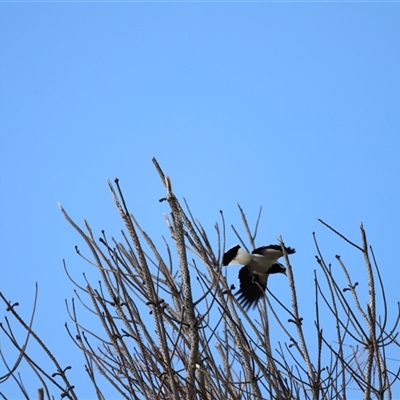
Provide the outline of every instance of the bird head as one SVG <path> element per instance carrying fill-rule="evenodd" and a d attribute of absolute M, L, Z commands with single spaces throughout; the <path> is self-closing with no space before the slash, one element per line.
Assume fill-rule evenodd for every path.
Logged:
<path fill-rule="evenodd" d="M 283 265 L 279 263 L 276 263 L 272 265 L 268 272 L 268 274 L 281 273 L 285 274 L 286 276 L 286 269 Z"/>

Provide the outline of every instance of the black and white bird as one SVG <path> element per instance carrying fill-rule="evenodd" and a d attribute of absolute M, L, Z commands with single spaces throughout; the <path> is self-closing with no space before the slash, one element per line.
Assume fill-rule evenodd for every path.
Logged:
<path fill-rule="evenodd" d="M 240 288 L 236 294 L 238 294 L 238 300 L 244 309 L 248 310 L 251 307 L 255 307 L 259 299 L 263 296 L 266 289 L 267 281 L 270 274 L 279 273 L 286 274 L 286 268 L 281 264 L 276 261 L 284 255 L 280 245 L 272 245 L 264 246 L 254 249 L 251 254 L 243 250 L 238 244 L 227 251 L 223 256 L 222 264 L 225 266 L 236 264 L 245 265 L 240 269 L 238 277 L 240 284 Z M 287 254 L 294 254 L 296 249 L 285 247 Z"/>

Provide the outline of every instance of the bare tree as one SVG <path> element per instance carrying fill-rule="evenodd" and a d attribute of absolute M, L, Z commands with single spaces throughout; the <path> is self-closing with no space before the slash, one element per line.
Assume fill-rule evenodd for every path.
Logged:
<path fill-rule="evenodd" d="M 269 290 L 259 305 L 256 319 L 250 317 L 235 298 L 233 286 L 227 281 L 225 268 L 220 266 L 225 247 L 225 223 L 223 213 L 219 224 L 215 224 L 215 244 L 198 221 L 193 217 L 186 203 L 184 208 L 174 194 L 170 181 L 153 158 L 154 164 L 166 189 L 166 197 L 159 201 L 167 201 L 171 214 L 165 217 L 172 238 L 164 238 L 165 247 L 157 247 L 130 212 L 117 180 L 108 185 L 126 228 L 121 242 L 104 234 L 97 241 L 88 223 L 81 229 L 60 205 L 61 212 L 86 243 L 89 255 L 77 248 L 77 253 L 98 271 L 102 281 L 96 285 L 86 280 L 85 285 L 79 285 L 64 266 L 68 276 L 76 284 L 76 297 L 66 306 L 73 325 L 65 324 L 71 338 L 84 355 L 88 382 L 92 384 L 98 399 L 105 399 L 103 383 L 106 379 L 121 398 L 130 399 L 345 399 L 355 394 L 366 399 L 393 399 L 393 385 L 399 386 L 399 361 L 399 344 L 397 332 L 400 315 L 399 304 L 388 303 L 378 265 L 361 224 L 361 244 L 355 244 L 324 222 L 320 222 L 358 252 L 365 265 L 367 288 L 363 288 L 352 278 L 350 270 L 338 255 L 334 267 L 326 262 L 314 237 L 317 254 L 314 281 L 315 336 L 310 338 L 304 327 L 295 279 L 296 271 L 292 269 L 282 239 L 280 243 L 285 257 L 291 301 L 286 305 Z M 52 399 L 57 392 L 63 398 L 78 399 L 77 390 L 67 376 L 70 366 L 63 368 L 33 329 L 33 314 L 29 323 L 23 320 L 17 310 L 18 303 L 13 304 L 0 292 L 7 311 L 26 331 L 26 339 L 22 344 L 15 338 L 12 325 L 7 317 L 1 327 L 3 334 L 19 352 L 19 357 L 10 364 L 2 355 L 4 368 L 0 382 L 14 378 L 26 398 L 35 398 L 24 389 L 23 380 L 15 375 L 21 362 L 26 361 L 38 377 L 38 399 Z M 54 374 L 45 370 L 26 351 L 27 340 L 36 340 L 54 365 Z M 250 228 L 243 209 L 239 208 L 247 238 L 243 237 L 232 227 L 242 246 L 254 249 L 261 210 L 254 229 Z M 94 331 L 78 317 L 77 303 L 101 322 L 102 331 Z M 271 339 L 271 329 L 279 333 L 279 340 Z M 361 290 L 366 290 L 368 302 L 364 305 Z M 348 285 L 344 288 L 338 283 L 343 276 Z"/>

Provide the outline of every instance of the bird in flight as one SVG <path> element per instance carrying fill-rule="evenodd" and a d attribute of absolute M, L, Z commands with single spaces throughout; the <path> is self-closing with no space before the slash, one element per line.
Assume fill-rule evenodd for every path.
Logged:
<path fill-rule="evenodd" d="M 222 265 L 226 266 L 236 264 L 244 265 L 239 272 L 238 276 L 240 284 L 240 288 L 236 294 L 238 294 L 238 301 L 246 311 L 251 307 L 255 307 L 258 301 L 263 295 L 266 289 L 268 275 L 276 273 L 282 273 L 286 274 L 286 268 L 281 264 L 276 261 L 283 256 L 281 245 L 272 245 L 264 246 L 254 249 L 251 254 L 243 250 L 238 244 L 227 251 L 223 256 Z M 294 254 L 296 249 L 285 247 L 287 254 Z"/>

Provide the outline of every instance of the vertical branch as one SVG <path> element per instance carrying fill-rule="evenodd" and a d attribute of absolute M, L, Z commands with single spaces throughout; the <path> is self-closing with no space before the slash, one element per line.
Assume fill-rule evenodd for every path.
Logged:
<path fill-rule="evenodd" d="M 368 246 L 365 231 L 362 224 L 360 224 L 361 236 L 362 236 L 363 252 L 367 273 L 369 293 L 369 303 L 367 306 L 367 322 L 369 333 L 369 342 L 367 345 L 368 356 L 365 375 L 367 383 L 366 391 L 364 395 L 364 399 L 369 399 L 370 395 L 371 387 L 373 387 L 372 376 L 372 370 L 375 359 L 375 364 L 380 370 L 379 351 L 376 340 L 376 298 L 374 277 L 368 254 Z M 380 383 L 380 387 L 382 387 L 381 380 L 381 371 L 379 371 L 378 376 Z"/>
<path fill-rule="evenodd" d="M 187 399 L 190 400 L 195 398 L 195 377 L 196 365 L 198 361 L 199 341 L 198 328 L 194 309 L 190 276 L 186 254 L 186 249 L 181 215 L 176 198 L 172 191 L 171 184 L 169 177 L 166 177 L 167 199 L 172 211 L 174 225 L 175 239 L 178 252 L 179 265 L 182 278 L 184 301 L 184 308 L 187 319 L 190 344 L 190 349 L 188 371 L 188 386 Z"/>
<path fill-rule="evenodd" d="M 341 388 L 336 389 L 338 393 L 340 393 L 344 400 L 346 400 L 345 380 L 346 380 L 344 363 L 343 344 L 344 336 L 341 332 L 340 317 L 336 302 L 334 289 L 333 289 L 331 281 L 333 278 L 325 263 L 321 253 L 316 239 L 315 232 L 313 232 L 313 236 L 315 245 L 317 249 L 318 255 L 317 260 L 325 276 L 328 285 L 331 298 L 331 302 L 332 312 L 335 322 L 336 334 L 338 342 L 339 347 L 338 354 L 338 361 L 341 365 L 341 369 L 340 373 L 341 379 Z M 318 279 L 315 272 L 315 279 L 316 285 L 319 289 L 319 284 Z M 316 292 L 316 299 L 318 295 Z"/>
<path fill-rule="evenodd" d="M 284 245 L 282 237 L 280 237 L 279 240 L 285 260 L 288 274 L 289 285 L 291 292 L 291 302 L 293 313 L 295 318 L 294 322 L 296 326 L 298 336 L 300 343 L 301 353 L 304 360 L 306 364 L 307 369 L 309 378 L 313 385 L 312 389 L 314 398 L 317 398 L 318 387 L 318 383 L 316 382 L 316 378 L 307 347 L 307 346 L 302 327 L 302 319 L 299 315 L 298 303 L 297 298 L 296 289 L 293 272 L 289 261 L 286 249 Z"/>
<path fill-rule="evenodd" d="M 110 182 L 109 186 L 113 196 L 114 200 L 127 227 L 139 258 L 139 262 L 143 270 L 146 286 L 149 292 L 149 296 L 152 301 L 152 306 L 155 323 L 157 327 L 157 334 L 159 338 L 164 359 L 164 362 L 168 372 L 170 386 L 172 389 L 175 400 L 178 400 L 179 397 L 169 352 L 166 335 L 165 336 L 166 331 L 163 323 L 162 312 L 159 306 L 158 299 L 154 286 L 153 280 L 151 275 L 145 258 L 144 253 L 129 213 L 128 211 L 118 183 L 118 179 L 117 178 L 116 183 L 124 205 L 124 209 L 121 205 Z"/>

